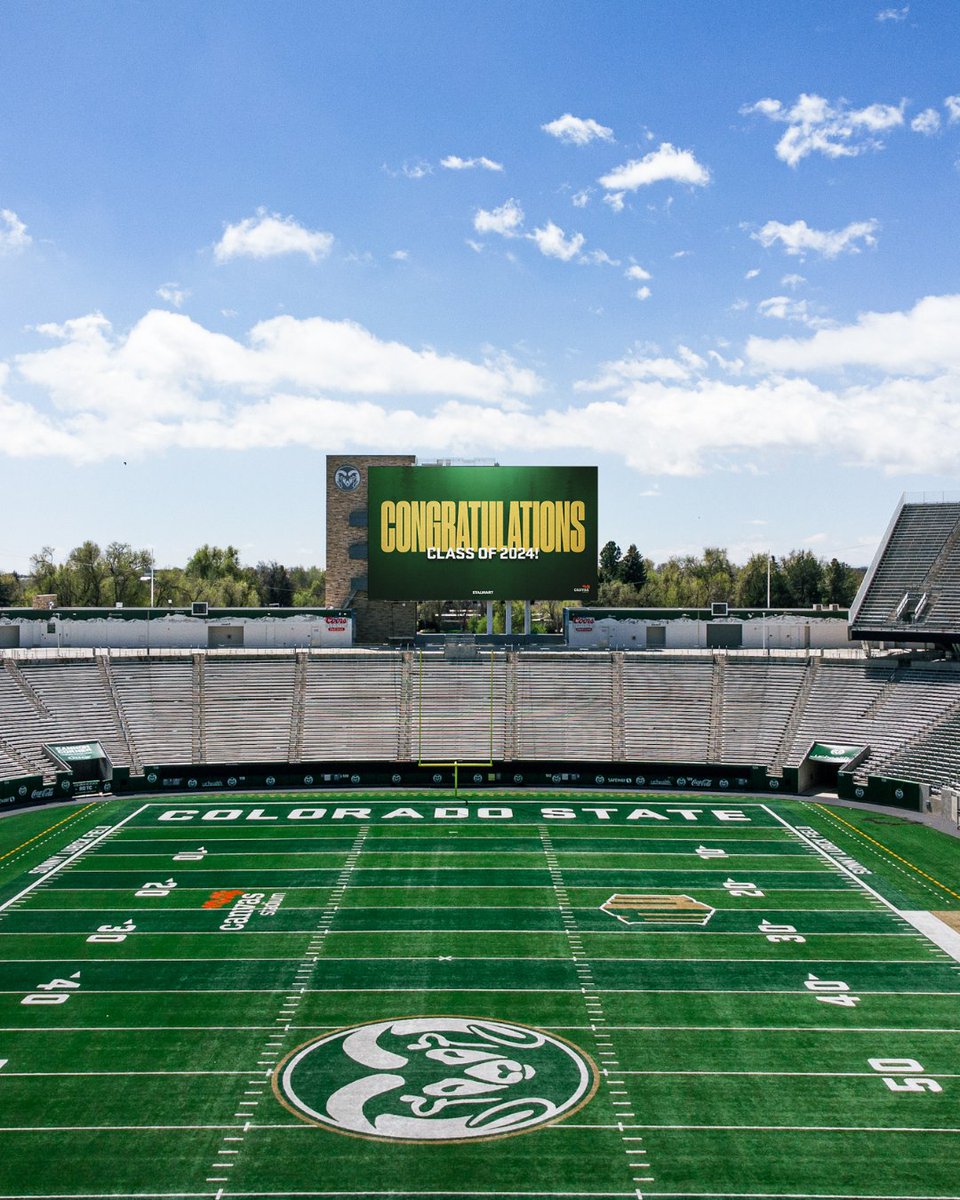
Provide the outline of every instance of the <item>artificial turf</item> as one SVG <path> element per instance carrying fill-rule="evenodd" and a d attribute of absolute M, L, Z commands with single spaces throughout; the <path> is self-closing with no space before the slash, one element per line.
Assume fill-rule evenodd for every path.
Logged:
<path fill-rule="evenodd" d="M 0 820 L 0 1198 L 211 1197 L 691 1197 L 947 1198 L 960 1196 L 960 965 L 900 913 L 960 909 L 960 845 L 884 815 L 755 798 L 646 795 L 452 795 L 431 794 L 178 796 L 68 806 Z M 702 926 L 658 920 L 627 924 L 606 903 L 612 896 L 687 897 L 709 915 Z M 341 1052 L 342 1033 L 388 1022 L 371 1063 Z M 556 1118 L 517 1117 L 572 1094 L 572 1061 L 583 1072 L 584 1096 Z M 483 1135 L 440 1136 L 443 1114 L 479 1113 Z M 363 1092 L 362 1116 L 341 1117 L 332 1096 L 344 1083 Z M 397 1111 L 426 1113 L 413 1136 L 388 1133 Z M 527 1065 L 535 1094 L 496 1074 Z M 402 1082 L 376 1095 L 365 1081 L 392 1073 Z M 415 1035 L 396 1022 L 431 1020 Z M 374 1133 L 336 1123 L 373 1120 Z"/>

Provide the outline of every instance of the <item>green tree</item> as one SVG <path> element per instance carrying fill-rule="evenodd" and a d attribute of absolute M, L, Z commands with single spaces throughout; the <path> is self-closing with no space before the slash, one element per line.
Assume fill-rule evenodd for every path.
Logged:
<path fill-rule="evenodd" d="M 853 600 L 864 574 L 863 569 L 852 567 L 834 557 L 825 568 L 823 590 L 824 602 L 849 607 Z"/>
<path fill-rule="evenodd" d="M 99 546 L 94 541 L 86 541 L 70 552 L 65 566 L 73 577 L 73 598 L 71 602 L 78 605 L 93 607 L 103 606 L 106 602 L 106 583 L 108 569 Z"/>
<path fill-rule="evenodd" d="M 647 579 L 647 568 L 646 563 L 635 544 L 630 544 L 619 563 L 619 578 L 625 583 L 638 590 L 643 587 Z"/>
<path fill-rule="evenodd" d="M 599 581 L 605 581 L 619 578 L 619 565 L 621 557 L 621 549 L 615 541 L 610 540 L 602 547 L 599 557 Z"/>
<path fill-rule="evenodd" d="M 767 598 L 767 574 L 769 555 L 765 553 L 757 553 L 752 555 L 738 573 L 735 600 L 736 606 L 746 608 L 765 607 Z M 771 591 L 773 582 L 771 574 Z"/>
<path fill-rule="evenodd" d="M 211 582 L 227 578 L 239 578 L 244 572 L 239 560 L 239 549 L 229 545 L 224 548 L 205 544 L 196 550 L 186 564 L 185 573 L 191 580 Z"/>
<path fill-rule="evenodd" d="M 0 576 L 0 607 L 14 607 L 21 606 L 24 601 L 24 590 L 22 581 L 17 572 L 2 572 Z"/>
<path fill-rule="evenodd" d="M 326 601 L 325 588 L 326 571 L 322 568 L 297 566 L 290 568 L 289 574 L 291 583 L 293 589 L 292 604 L 298 607 L 323 607 Z"/>
<path fill-rule="evenodd" d="M 32 555 L 30 559 L 31 577 L 30 595 L 53 593 L 57 583 L 58 565 L 55 561 L 53 547 L 45 546 L 36 554 Z"/>
<path fill-rule="evenodd" d="M 791 607 L 805 608 L 822 602 L 824 577 L 824 572 L 822 562 L 809 550 L 793 551 L 784 558 L 782 565 L 785 587 L 789 596 L 789 603 Z"/>
<path fill-rule="evenodd" d="M 705 605 L 715 601 L 727 602 L 732 600 L 735 594 L 737 568 L 731 564 L 726 550 L 718 547 L 706 547 L 698 564 L 692 571 L 701 586 L 699 593 L 702 597 L 701 604 Z"/>
<path fill-rule="evenodd" d="M 256 582 L 260 603 L 264 606 L 277 605 L 281 607 L 288 607 L 292 604 L 294 591 L 292 582 L 286 567 L 274 560 L 269 563 L 261 562 L 255 567 Z"/>
<path fill-rule="evenodd" d="M 149 603 L 149 583 L 143 582 L 141 577 L 150 573 L 152 558 L 149 550 L 133 550 L 129 543 L 111 542 L 102 555 L 106 574 L 110 584 L 111 597 L 114 603 L 131 604 L 135 603 L 144 604 Z"/>

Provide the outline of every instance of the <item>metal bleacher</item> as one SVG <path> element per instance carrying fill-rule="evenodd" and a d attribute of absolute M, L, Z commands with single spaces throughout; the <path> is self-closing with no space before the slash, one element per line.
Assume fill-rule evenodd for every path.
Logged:
<path fill-rule="evenodd" d="M 850 636 L 867 640 L 960 645 L 960 500 L 915 500 L 903 498 L 850 610 Z"/>
<path fill-rule="evenodd" d="M 193 763 L 396 761 L 532 761 L 725 763 L 766 767 L 775 774 L 801 764 L 814 741 L 868 748 L 856 773 L 918 779 L 935 787 L 960 780 L 960 668 L 950 664 L 816 654 L 589 652 L 496 651 L 491 657 L 456 659 L 435 651 L 359 650 L 246 655 L 238 651 L 182 652 L 160 656 L 117 652 L 35 660 L 5 656 L 0 667 L 0 780 L 32 775 L 53 779 L 53 764 L 42 750 L 45 743 L 99 739 L 117 767 Z"/>

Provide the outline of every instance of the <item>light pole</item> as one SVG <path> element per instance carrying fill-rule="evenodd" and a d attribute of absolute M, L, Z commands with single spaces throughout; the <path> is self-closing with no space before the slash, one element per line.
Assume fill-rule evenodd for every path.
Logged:
<path fill-rule="evenodd" d="M 147 574 L 140 576 L 140 582 L 150 582 L 150 608 L 154 608 L 155 596 L 155 557 L 153 548 L 151 547 L 151 556 L 150 571 L 148 575 Z M 769 588 L 769 580 L 768 582 L 768 590 Z"/>
<path fill-rule="evenodd" d="M 146 583 L 149 579 L 150 587 L 150 606 L 148 612 L 146 624 L 146 649 L 149 656 L 150 650 L 150 622 L 155 600 L 155 551 L 153 547 L 149 547 L 151 555 L 150 568 L 149 575 L 142 575 L 139 580 Z"/>

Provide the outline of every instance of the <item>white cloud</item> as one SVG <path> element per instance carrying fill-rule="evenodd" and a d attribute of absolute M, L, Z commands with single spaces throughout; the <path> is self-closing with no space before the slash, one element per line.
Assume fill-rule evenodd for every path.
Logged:
<path fill-rule="evenodd" d="M 889 7 L 878 12 L 876 18 L 877 22 L 888 22 L 886 21 L 900 22 L 905 21 L 909 13 L 909 5 L 905 5 L 901 7 Z"/>
<path fill-rule="evenodd" d="M 789 288 L 794 289 L 806 283 L 806 278 L 799 274 L 795 273 L 790 273 L 783 276 L 781 280 L 781 285 Z"/>
<path fill-rule="evenodd" d="M 944 105 L 947 111 L 949 124 L 953 124 L 960 121 L 960 96 L 956 95 L 952 95 L 945 98 Z"/>
<path fill-rule="evenodd" d="M 579 233 L 573 234 L 567 239 L 562 229 L 550 220 L 544 227 L 536 228 L 530 236 L 536 243 L 541 253 L 546 256 L 557 258 L 563 261 L 568 262 L 575 258 L 580 252 L 585 242 L 585 236 Z"/>
<path fill-rule="evenodd" d="M 670 181 L 704 187 L 710 180 L 709 170 L 698 162 L 691 151 L 678 149 L 669 143 L 662 143 L 659 148 L 640 159 L 627 162 L 600 178 L 598 182 L 607 190 L 615 193 L 635 190 L 659 182 Z"/>
<path fill-rule="evenodd" d="M 465 159 L 455 155 L 449 155 L 440 161 L 440 167 L 450 170 L 466 170 L 480 168 L 495 172 L 502 172 L 504 169 L 502 164 L 483 156 Z"/>
<path fill-rule="evenodd" d="M 183 289 L 177 282 L 162 284 L 156 291 L 157 296 L 179 309 L 191 293 L 188 289 Z"/>
<path fill-rule="evenodd" d="M 20 251 L 31 245 L 32 239 L 27 232 L 27 227 L 14 211 L 7 209 L 0 209 L 0 253 L 8 253 Z"/>
<path fill-rule="evenodd" d="M 251 407 L 275 401 L 277 394 L 300 393 L 299 401 L 313 401 L 319 392 L 338 391 L 355 400 L 356 396 L 457 398 L 476 404 L 518 409 L 541 388 L 537 375 L 503 356 L 492 356 L 482 363 L 380 339 L 354 322 L 276 317 L 253 326 L 244 342 L 210 330 L 182 315 L 156 309 L 146 315 L 125 335 L 118 335 L 99 313 L 37 330 L 58 344 L 17 357 L 14 364 L 17 380 L 45 393 L 58 413 L 56 420 L 76 441 L 77 457 L 98 458 L 124 448 L 124 455 L 149 450 L 149 439 L 156 436 L 158 445 L 189 445 L 193 436 L 206 445 L 216 445 L 215 429 L 231 429 Z M 94 442 L 109 431 L 108 443 L 98 447 Z"/>
<path fill-rule="evenodd" d="M 524 220 L 524 212 L 513 198 L 506 200 L 500 207 L 490 210 L 479 209 L 475 214 L 473 224 L 475 230 L 479 233 L 496 233 L 506 237 L 518 236 Z"/>
<path fill-rule="evenodd" d="M 788 224 L 770 220 L 760 230 L 751 234 L 752 238 L 768 248 L 779 241 L 787 254 L 802 257 L 809 253 L 816 253 L 827 259 L 832 259 L 843 253 L 858 253 L 862 245 L 871 246 L 876 244 L 876 232 L 879 228 L 879 222 L 874 219 L 852 223 L 840 230 L 828 231 L 814 229 L 801 219 Z"/>
<path fill-rule="evenodd" d="M 811 327 L 825 327 L 828 323 L 822 318 L 815 316 L 812 312 L 808 301 L 804 299 L 799 300 L 783 295 L 770 297 L 759 302 L 757 306 L 757 314 L 763 318 L 793 321 L 799 322 Z"/>
<path fill-rule="evenodd" d="M 759 268 L 749 269 L 745 274 L 744 279 L 746 280 L 750 280 L 759 276 L 761 272 Z"/>
<path fill-rule="evenodd" d="M 927 108 L 920 113 L 911 121 L 910 126 L 912 131 L 926 135 L 932 135 L 939 131 L 941 122 L 939 113 L 934 108 Z"/>
<path fill-rule="evenodd" d="M 395 261 L 407 261 L 409 258 L 409 252 L 404 249 L 397 249 L 390 254 L 390 258 Z"/>
<path fill-rule="evenodd" d="M 615 212 L 619 212 L 623 210 L 625 205 L 624 196 L 624 192 L 613 192 L 606 194 L 603 198 L 604 202 Z"/>
<path fill-rule="evenodd" d="M 676 382 L 689 380 L 707 366 L 706 362 L 687 347 L 680 344 L 675 358 L 657 353 L 657 347 L 638 348 L 638 352 L 622 359 L 601 363 L 600 373 L 595 379 L 578 381 L 574 386 L 577 392 L 623 391 L 624 387 L 638 380 L 655 379 Z"/>
<path fill-rule="evenodd" d="M 806 371 L 815 372 L 860 367 L 894 375 L 924 377 L 937 374 L 960 373 L 960 295 L 927 296 L 907 312 L 865 313 L 854 324 L 819 331 L 813 337 L 803 340 L 788 338 L 773 340 L 750 338 L 747 347 L 748 356 L 757 367 L 775 371 Z"/>
<path fill-rule="evenodd" d="M 247 218 L 236 224 L 226 226 L 222 238 L 214 247 L 214 255 L 218 262 L 223 263 L 239 257 L 248 257 L 260 260 L 290 254 L 302 254 L 314 262 L 327 256 L 332 248 L 335 238 L 328 232 L 310 230 L 302 226 L 291 216 L 284 217 L 261 208 L 255 217 Z"/>
<path fill-rule="evenodd" d="M 620 260 L 613 259 L 607 252 L 601 249 L 596 249 L 585 253 L 580 260 L 581 262 L 596 265 L 601 265 L 620 266 Z"/>
<path fill-rule="evenodd" d="M 652 277 L 650 273 L 640 266 L 635 264 L 631 266 L 626 270 L 625 275 L 628 279 L 640 281 L 650 280 Z"/>
<path fill-rule="evenodd" d="M 649 299 L 652 293 L 650 288 L 644 285 L 635 291 L 635 298 L 641 301 Z"/>
<path fill-rule="evenodd" d="M 600 124 L 592 118 L 582 119 L 568 113 L 540 127 L 543 131 L 568 144 L 585 145 L 594 140 L 612 141 L 613 137 L 613 130 Z"/>
<path fill-rule="evenodd" d="M 856 324 L 801 339 L 750 340 L 751 376 L 715 377 L 734 366 L 710 351 L 709 362 L 681 345 L 673 355 L 640 352 L 601 367 L 599 376 L 575 387 L 572 401 L 525 408 L 542 384 L 536 375 L 495 354 L 482 363 L 382 340 L 354 323 L 282 317 L 260 323 L 242 341 L 211 331 L 178 313 L 150 312 L 123 335 L 97 314 L 42 329 L 58 343 L 0 365 L 0 418 L 6 431 L 0 454 L 21 457 L 60 457 L 82 462 L 193 449 L 239 450 L 302 446 L 328 452 L 347 450 L 387 451 L 406 444 L 428 454 L 462 455 L 560 453 L 608 455 L 649 476 L 689 475 L 713 469 L 765 466 L 775 454 L 793 452 L 891 472 L 953 474 L 960 431 L 960 296 L 927 297 L 906 313 L 865 314 Z M 862 365 L 880 372 L 833 389 L 784 372 Z"/>
<path fill-rule="evenodd" d="M 811 153 L 820 153 L 831 158 L 855 156 L 865 151 L 883 149 L 883 142 L 875 135 L 903 125 L 903 100 L 899 105 L 873 104 L 860 109 L 852 109 L 843 99 L 832 105 L 820 95 L 803 93 L 789 108 L 778 100 L 766 98 L 741 108 L 741 114 L 759 114 L 775 122 L 787 124 L 787 128 L 776 147 L 777 158 L 793 167 Z"/>
<path fill-rule="evenodd" d="M 589 202 L 592 190 L 589 188 L 584 188 L 574 194 L 571 198 L 571 202 L 575 208 L 583 208 L 587 206 Z"/>

